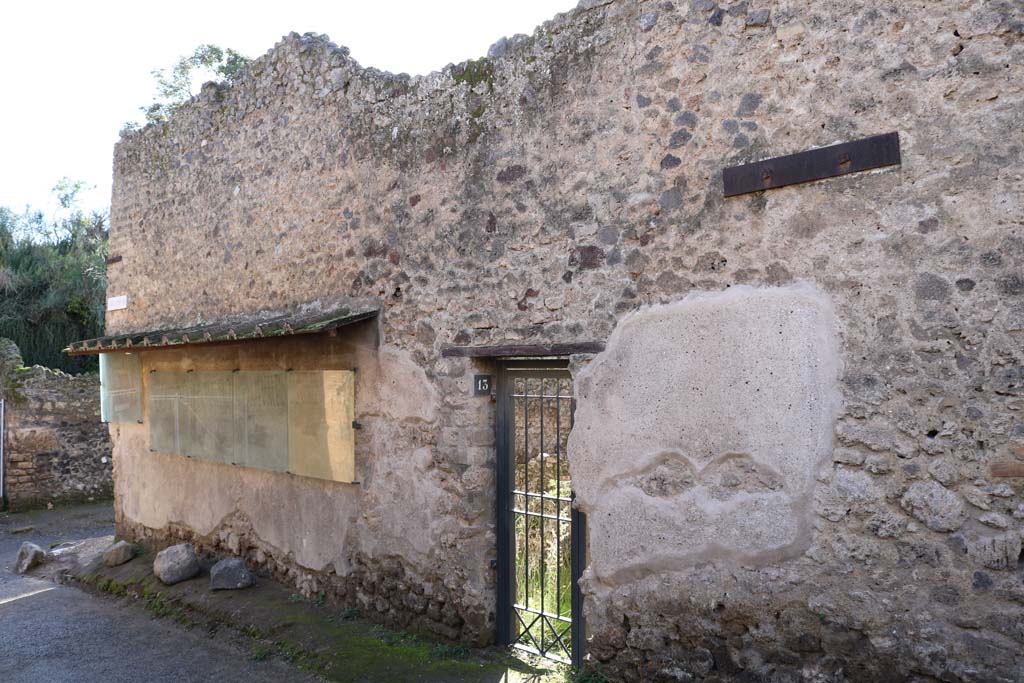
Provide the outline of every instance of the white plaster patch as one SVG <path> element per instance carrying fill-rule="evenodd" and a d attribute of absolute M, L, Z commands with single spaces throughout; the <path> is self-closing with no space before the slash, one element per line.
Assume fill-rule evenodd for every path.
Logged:
<path fill-rule="evenodd" d="M 108 297 L 106 311 L 115 311 L 127 309 L 128 305 L 128 295 L 117 295 L 119 296 Z"/>
<path fill-rule="evenodd" d="M 807 283 L 763 290 L 741 285 L 724 292 L 693 294 L 677 303 L 645 309 L 623 318 L 611 336 L 606 350 L 576 376 L 577 413 L 569 444 L 572 480 L 582 509 L 588 513 L 591 570 L 596 580 L 615 583 L 715 559 L 765 563 L 799 554 L 810 544 L 811 506 L 816 470 L 831 457 L 834 422 L 840 408 L 840 362 L 834 313 L 827 295 Z"/>

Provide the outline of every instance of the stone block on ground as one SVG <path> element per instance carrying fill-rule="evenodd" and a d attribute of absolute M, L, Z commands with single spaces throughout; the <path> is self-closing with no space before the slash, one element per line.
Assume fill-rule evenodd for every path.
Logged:
<path fill-rule="evenodd" d="M 229 590 L 246 588 L 252 586 L 255 582 L 255 576 L 248 569 L 242 559 L 235 557 L 229 557 L 219 561 L 210 569 L 210 590 Z"/>
<path fill-rule="evenodd" d="M 159 580 L 166 585 L 172 585 L 192 578 L 199 574 L 200 566 L 194 548 L 191 544 L 186 543 L 168 547 L 157 554 L 153 567 L 154 573 Z"/>
<path fill-rule="evenodd" d="M 44 562 L 46 558 L 46 552 L 39 546 L 30 542 L 24 542 L 21 546 L 18 553 L 15 569 L 16 573 L 23 574 L 35 567 Z"/>
<path fill-rule="evenodd" d="M 103 555 L 103 560 L 106 566 L 111 567 L 118 566 L 127 562 L 133 558 L 135 554 L 135 550 L 132 545 L 123 540 L 117 542 L 105 551 Z"/>

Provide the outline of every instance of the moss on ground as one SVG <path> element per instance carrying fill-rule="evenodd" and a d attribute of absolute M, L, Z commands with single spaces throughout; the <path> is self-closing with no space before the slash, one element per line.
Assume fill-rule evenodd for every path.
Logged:
<path fill-rule="evenodd" d="M 461 645 L 450 645 L 412 634 L 391 630 L 364 620 L 351 611 L 337 613 L 323 607 L 315 601 L 289 599 L 289 607 L 282 612 L 272 640 L 256 644 L 253 651 L 253 659 L 264 659 L 272 654 L 301 667 L 336 681 L 399 681 L 412 680 L 435 681 L 498 681 L 510 664 L 498 652 L 470 650 Z M 315 646 L 300 636 L 311 631 L 316 632 Z"/>
<path fill-rule="evenodd" d="M 149 562 L 139 562 L 137 558 L 118 568 L 95 567 L 77 579 L 91 589 L 138 603 L 156 618 L 169 619 L 189 628 L 204 628 L 211 633 L 230 633 L 256 662 L 276 658 L 329 680 L 348 683 L 367 682 L 496 683 L 500 682 L 564 683 L 575 680 L 568 669 L 547 669 L 513 657 L 498 649 L 472 649 L 390 629 L 368 622 L 355 609 L 338 610 L 328 607 L 323 597 L 302 598 L 267 580 L 247 591 L 211 594 L 201 579 L 166 587 L 152 576 Z"/>

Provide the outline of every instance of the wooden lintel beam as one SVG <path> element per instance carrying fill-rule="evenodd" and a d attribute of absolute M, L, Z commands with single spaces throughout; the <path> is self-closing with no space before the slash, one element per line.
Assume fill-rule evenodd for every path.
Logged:
<path fill-rule="evenodd" d="M 446 358 L 462 357 L 467 358 L 496 358 L 535 357 L 559 357 L 580 354 L 596 354 L 602 352 L 605 347 L 604 342 L 571 342 L 567 343 L 539 344 L 506 344 L 487 346 L 447 346 L 442 348 L 441 355 Z"/>

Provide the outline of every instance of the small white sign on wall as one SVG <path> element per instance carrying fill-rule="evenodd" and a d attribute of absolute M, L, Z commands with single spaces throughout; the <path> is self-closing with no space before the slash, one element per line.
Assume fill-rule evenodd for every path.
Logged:
<path fill-rule="evenodd" d="M 128 299 L 127 295 L 118 295 L 120 296 L 108 297 L 107 302 L 106 311 L 113 311 L 126 309 L 128 305 Z"/>

